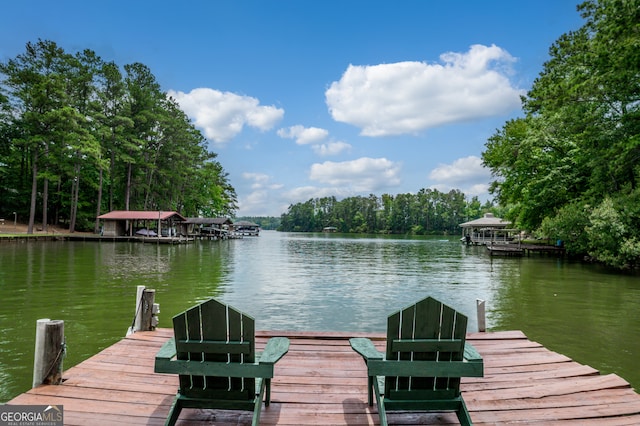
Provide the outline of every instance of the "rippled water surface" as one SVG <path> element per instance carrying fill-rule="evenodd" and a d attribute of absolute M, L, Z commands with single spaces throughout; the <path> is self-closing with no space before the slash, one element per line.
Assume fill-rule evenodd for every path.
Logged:
<path fill-rule="evenodd" d="M 635 365 L 640 352 L 640 280 L 637 275 L 611 273 L 594 266 L 565 261 L 550 257 L 490 258 L 481 247 L 465 247 L 455 238 L 447 238 L 347 237 L 335 234 L 300 234 L 263 232 L 260 237 L 172 246 L 135 243 L 58 242 L 0 243 L 0 403 L 30 388 L 36 320 L 40 318 L 64 319 L 68 350 L 65 367 L 76 364 L 123 337 L 134 315 L 136 285 L 156 288 L 156 302 L 161 304 L 160 327 L 170 327 L 172 316 L 209 297 L 216 297 L 254 316 L 259 330 L 384 331 L 387 315 L 429 294 L 469 316 L 469 331 L 477 331 L 476 299 L 487 300 L 487 326 L 494 330 L 519 329 L 551 349 L 606 372 L 615 372 L 640 389 L 640 373 Z"/>

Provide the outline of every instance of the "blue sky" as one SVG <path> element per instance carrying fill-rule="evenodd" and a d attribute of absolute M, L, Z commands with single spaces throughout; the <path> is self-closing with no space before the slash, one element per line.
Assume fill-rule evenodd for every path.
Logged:
<path fill-rule="evenodd" d="M 484 201 L 491 198 L 487 191 L 491 173 L 481 166 L 480 156 L 488 138 L 510 118 L 521 116 L 519 96 L 527 92 L 548 57 L 548 49 L 560 35 L 579 28 L 583 23 L 572 0 L 501 1 L 350 1 L 346 0 L 224 1 L 19 1 L 3 3 L 3 21 L 0 27 L 0 61 L 23 53 L 26 42 L 49 39 L 71 53 L 88 48 L 121 66 L 138 61 L 149 67 L 165 92 L 174 97 L 207 138 L 237 192 L 240 216 L 280 215 L 291 204 L 317 197 L 414 193 L 425 187 L 446 191 L 455 188 Z"/>

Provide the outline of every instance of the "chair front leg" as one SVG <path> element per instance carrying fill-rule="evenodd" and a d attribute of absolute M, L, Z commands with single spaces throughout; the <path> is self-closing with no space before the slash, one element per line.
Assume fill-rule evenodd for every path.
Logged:
<path fill-rule="evenodd" d="M 265 406 L 269 406 L 270 402 L 270 396 L 271 398 L 270 389 L 271 379 L 269 378 L 265 378 L 267 379 L 264 379 L 266 389 L 265 400 Z"/>

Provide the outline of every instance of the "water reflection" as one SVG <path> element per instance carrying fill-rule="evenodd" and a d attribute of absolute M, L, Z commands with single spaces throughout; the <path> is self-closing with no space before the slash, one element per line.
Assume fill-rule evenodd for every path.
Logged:
<path fill-rule="evenodd" d="M 453 240 L 370 238 L 346 238 L 309 234 L 276 234 L 267 232 L 258 240 L 237 245 L 238 254 L 229 281 L 243 291 L 229 293 L 224 296 L 231 304 L 253 310 L 261 328 L 304 330 L 379 331 L 385 330 L 388 314 L 426 295 L 432 295 L 457 307 L 470 316 L 470 327 L 475 327 L 475 299 L 485 297 L 485 293 L 476 291 L 481 284 L 475 262 L 467 264 L 460 261 L 460 245 Z M 237 262 L 246 259 L 241 265 Z"/>
<path fill-rule="evenodd" d="M 524 330 L 531 339 L 540 341 L 550 348 L 607 372 L 619 372 L 628 369 L 628 373 L 622 375 L 637 387 L 640 383 L 640 375 L 635 365 L 640 349 L 638 342 L 639 334 L 640 288 L 637 283 L 637 277 L 612 273 L 600 268 L 578 264 L 569 264 L 553 259 L 538 258 L 535 262 L 519 262 L 517 267 L 512 267 L 501 281 L 503 285 L 498 289 L 493 310 L 495 327 L 500 328 L 510 327 Z"/>
<path fill-rule="evenodd" d="M 125 243 L 121 244 L 100 244 L 100 250 L 96 250 L 96 266 L 103 273 L 109 276 L 114 280 L 118 281 L 125 280 L 133 274 L 151 278 L 156 277 L 160 280 L 162 275 L 169 272 L 171 268 L 171 259 L 170 252 L 160 248 L 160 246 L 151 244 Z"/>

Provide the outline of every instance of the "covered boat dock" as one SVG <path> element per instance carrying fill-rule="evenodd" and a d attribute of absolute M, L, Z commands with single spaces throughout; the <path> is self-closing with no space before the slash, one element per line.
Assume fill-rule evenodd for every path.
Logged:
<path fill-rule="evenodd" d="M 115 210 L 97 217 L 103 222 L 101 236 L 108 237 L 132 237 L 136 236 L 147 237 L 176 237 L 181 233 L 177 232 L 181 224 L 187 219 L 175 211 L 153 211 Z"/>
<path fill-rule="evenodd" d="M 507 243 L 514 240 L 514 235 L 519 233 L 519 230 L 514 229 L 510 229 L 511 222 L 494 216 L 492 213 L 487 213 L 481 218 L 463 223 L 459 225 L 462 229 L 462 236 L 461 241 L 468 245 L 490 245 L 498 243 Z"/>

